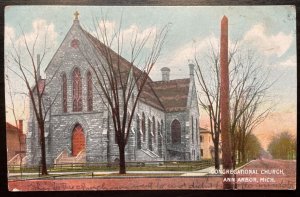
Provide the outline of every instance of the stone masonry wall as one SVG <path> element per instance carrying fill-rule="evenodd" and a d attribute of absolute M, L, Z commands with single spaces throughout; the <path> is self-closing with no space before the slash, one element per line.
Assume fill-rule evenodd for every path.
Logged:
<path fill-rule="evenodd" d="M 126 146 L 125 157 L 126 155 L 126 161 L 134 161 L 136 160 L 137 148 L 137 132 L 141 132 L 137 130 L 137 116 L 139 116 L 140 120 L 140 130 L 142 127 L 142 116 L 143 112 L 145 114 L 146 124 L 146 133 L 145 140 L 146 141 L 142 140 L 142 149 L 147 150 L 149 150 L 149 136 L 151 135 L 152 137 L 152 142 L 153 152 L 158 155 L 158 136 L 157 132 L 158 130 L 156 127 L 156 135 L 155 135 L 149 134 L 149 129 L 148 120 L 150 119 L 151 124 L 150 127 L 152 130 L 153 121 L 152 121 L 154 116 L 155 118 L 156 124 L 157 126 L 157 121 L 164 121 L 165 116 L 163 111 L 159 110 L 148 105 L 142 102 L 138 102 L 135 112 L 135 113 L 131 126 L 131 130 L 132 130 L 130 134 L 129 140 Z M 113 162 L 114 160 L 119 158 L 119 153 L 118 146 L 115 141 L 115 133 L 113 129 L 113 124 L 111 120 L 110 122 L 110 127 L 111 131 L 109 135 L 109 146 L 110 144 L 109 151 L 110 149 L 109 156 L 109 161 Z M 154 135 L 156 138 L 157 139 L 154 139 Z M 143 136 L 140 137 L 143 139 Z"/>
<path fill-rule="evenodd" d="M 57 94 L 57 97 L 51 109 L 50 132 L 51 138 L 50 143 L 50 153 L 52 161 L 65 149 L 71 155 L 72 132 L 74 128 L 75 124 L 79 123 L 83 129 L 86 141 L 86 160 L 89 162 L 100 162 L 107 161 L 107 149 L 105 145 L 107 142 L 107 136 L 105 132 L 106 125 L 105 124 L 103 115 L 106 108 L 103 104 L 101 99 L 94 85 L 93 88 L 93 111 L 87 111 L 87 72 L 91 70 L 83 54 L 79 48 L 70 46 L 73 39 L 77 39 L 82 48 L 91 50 L 88 42 L 82 34 L 82 31 L 77 21 L 75 22 L 55 55 L 46 70 L 47 79 L 52 79 L 46 88 L 47 93 L 52 96 Z M 82 87 L 82 112 L 73 112 L 73 102 L 72 98 L 73 93 L 72 74 L 75 67 L 76 67 L 80 70 Z M 67 113 L 63 112 L 62 97 L 62 73 L 65 73 L 67 77 Z M 87 54 L 95 54 L 91 51 L 86 51 Z M 94 84 L 96 80 L 95 76 L 92 75 Z"/>
<path fill-rule="evenodd" d="M 102 101 L 103 96 L 99 96 L 100 88 L 96 91 L 97 85 L 93 87 L 93 111 L 87 111 L 87 82 L 86 75 L 91 69 L 85 58 L 93 59 L 97 59 L 93 50 L 83 33 L 78 21 L 75 21 L 61 45 L 46 69 L 46 91 L 49 97 L 50 101 L 54 101 L 48 118 L 46 143 L 48 164 L 52 164 L 57 156 L 65 149 L 71 155 L 72 147 L 72 131 L 77 123 L 81 125 L 83 129 L 86 141 L 86 162 L 114 162 L 119 156 L 118 146 L 115 142 L 115 133 L 113 128 L 113 124 L 106 106 Z M 153 155 L 159 155 L 158 139 L 158 122 L 160 122 L 162 135 L 162 152 L 161 159 L 165 160 L 180 159 L 182 160 L 199 159 L 199 148 L 196 141 L 191 142 L 191 117 L 198 119 L 199 115 L 195 94 L 189 96 L 192 100 L 189 104 L 189 109 L 183 112 L 166 113 L 147 104 L 141 101 L 138 102 L 132 123 L 129 140 L 126 149 L 126 161 L 135 161 L 137 157 L 137 136 L 138 132 L 136 119 L 140 117 L 140 129 L 142 129 L 142 114 L 145 113 L 145 123 L 146 127 L 145 136 L 145 140 L 142 140 L 142 149 L 149 152 L 151 142 Z M 39 150 L 37 144 L 37 124 L 30 109 L 30 116 L 28 136 L 27 142 L 28 163 L 35 164 L 39 161 Z M 81 112 L 73 112 L 73 93 L 72 74 L 75 67 L 79 68 L 81 74 L 82 92 L 82 101 L 83 107 Z M 171 124 L 174 119 L 180 120 L 181 128 L 181 144 L 175 145 L 171 143 Z M 62 75 L 64 72 L 67 77 L 67 112 L 63 112 L 62 83 Z M 79 49 L 71 46 L 72 39 L 77 39 L 81 47 L 85 52 L 88 57 L 84 57 Z M 156 133 L 153 133 L 153 116 L 156 128 Z M 93 81 L 95 84 L 96 78 L 92 73 Z M 191 158 L 194 153 L 195 157 Z"/>

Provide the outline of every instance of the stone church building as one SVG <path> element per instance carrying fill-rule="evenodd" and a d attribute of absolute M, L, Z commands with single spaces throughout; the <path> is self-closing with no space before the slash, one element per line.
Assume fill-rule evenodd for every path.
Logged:
<path fill-rule="evenodd" d="M 96 78 L 79 49 L 79 45 L 92 48 L 103 44 L 82 28 L 76 15 L 73 24 L 45 70 L 46 78 L 40 80 L 40 85 L 45 87 L 45 100 L 54 101 L 46 118 L 45 132 L 46 144 L 46 155 L 48 164 L 78 162 L 115 162 L 119 159 L 118 146 L 116 142 L 112 121 L 104 100 L 100 98 L 95 86 L 97 86 Z M 190 64 L 185 68 L 190 70 L 190 78 L 170 80 L 170 69 L 166 67 L 162 68 L 162 81 L 147 80 L 135 110 L 125 154 L 126 161 L 155 161 L 200 160 L 199 139 L 199 114 L 194 76 L 194 65 Z M 40 149 L 38 137 L 38 126 L 31 106 L 27 137 L 27 165 L 37 165 L 40 161 Z M 129 64 L 125 59 L 121 58 L 123 64 Z"/>

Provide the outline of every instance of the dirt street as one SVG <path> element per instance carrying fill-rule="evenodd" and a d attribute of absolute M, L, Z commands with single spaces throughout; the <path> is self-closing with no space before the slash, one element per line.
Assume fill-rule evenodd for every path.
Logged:
<path fill-rule="evenodd" d="M 131 177 L 109 178 L 93 178 L 85 179 L 87 178 L 46 180 L 9 181 L 8 185 L 10 191 L 59 191 L 66 190 L 70 191 L 87 190 L 218 190 L 222 189 L 224 178 L 221 176 L 208 176 L 188 177 Z M 296 161 L 275 160 L 263 159 L 261 160 L 255 160 L 250 162 L 250 163 L 236 171 L 236 175 L 230 181 L 237 186 L 237 189 L 247 189 L 254 190 L 252 189 L 267 190 L 271 189 L 280 190 L 293 190 L 296 186 Z"/>

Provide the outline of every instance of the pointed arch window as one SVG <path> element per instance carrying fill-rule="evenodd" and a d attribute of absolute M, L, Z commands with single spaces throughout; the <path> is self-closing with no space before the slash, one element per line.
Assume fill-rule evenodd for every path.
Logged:
<path fill-rule="evenodd" d="M 137 130 L 136 128 L 137 132 L 137 149 L 141 149 L 141 138 L 140 123 L 140 119 L 138 115 L 137 114 L 136 122 Z"/>
<path fill-rule="evenodd" d="M 192 115 L 191 120 L 192 134 L 192 144 L 194 144 L 194 118 Z"/>
<path fill-rule="evenodd" d="M 164 122 L 165 121 L 161 120 L 161 133 L 163 140 L 164 138 L 164 133 L 165 131 Z M 169 138 L 166 138 L 166 142 L 169 142 Z"/>
<path fill-rule="evenodd" d="M 88 111 L 92 111 L 93 109 L 93 88 L 92 75 L 90 71 L 88 71 L 87 76 L 87 109 Z"/>
<path fill-rule="evenodd" d="M 175 144 L 180 144 L 181 142 L 181 126 L 179 121 L 178 120 L 174 120 L 171 125 L 171 129 L 172 143 Z"/>
<path fill-rule="evenodd" d="M 146 138 L 146 125 L 145 120 L 146 122 L 145 117 L 145 115 L 143 111 L 142 116 L 142 130 L 143 138 L 143 142 L 145 142 Z"/>
<path fill-rule="evenodd" d="M 156 123 L 154 115 L 152 118 L 152 125 L 153 123 L 152 127 L 153 133 L 153 139 L 154 137 L 153 143 L 156 143 L 156 124 L 155 126 Z"/>
<path fill-rule="evenodd" d="M 159 121 L 157 121 L 157 137 L 158 137 L 157 141 L 158 145 L 157 144 L 159 156 L 162 157 L 163 153 L 162 155 L 162 138 L 161 125 Z"/>
<path fill-rule="evenodd" d="M 148 146 L 149 150 L 153 151 L 153 143 L 152 145 L 153 141 L 152 143 L 153 134 L 151 129 L 152 125 L 151 127 L 151 121 L 152 120 L 148 119 Z"/>
<path fill-rule="evenodd" d="M 199 144 L 198 140 L 199 132 L 198 128 L 199 129 L 198 123 L 198 119 L 196 119 L 196 130 L 195 128 L 196 132 L 196 144 Z"/>
<path fill-rule="evenodd" d="M 73 111 L 75 112 L 82 111 L 82 89 L 81 76 L 80 72 L 78 68 L 75 68 L 73 72 Z"/>
<path fill-rule="evenodd" d="M 161 132 L 162 136 L 164 132 L 164 122 L 165 121 L 161 120 Z"/>
<path fill-rule="evenodd" d="M 63 106 L 63 112 L 66 113 L 67 111 L 67 80 L 66 75 L 64 72 L 62 75 L 62 92 L 63 96 L 62 94 L 63 98 L 62 97 L 63 101 L 62 104 Z"/>

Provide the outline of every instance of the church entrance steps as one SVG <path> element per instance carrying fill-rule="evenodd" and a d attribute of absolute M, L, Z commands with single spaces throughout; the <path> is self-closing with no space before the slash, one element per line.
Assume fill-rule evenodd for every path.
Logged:
<path fill-rule="evenodd" d="M 154 157 L 159 158 L 160 156 L 154 152 L 149 150 L 149 151 L 153 156 Z"/>
<path fill-rule="evenodd" d="M 22 160 L 22 165 L 26 164 L 26 159 L 27 157 L 22 154 L 18 154 L 13 157 L 13 158 L 8 161 L 8 165 L 20 165 L 21 163 L 21 158 Z"/>
<path fill-rule="evenodd" d="M 8 161 L 8 164 L 11 165 L 17 165 L 21 162 L 19 162 L 20 158 L 19 160 L 19 154 L 16 155 Z"/>
<path fill-rule="evenodd" d="M 24 158 L 23 156 L 22 163 L 23 165 L 26 164 L 27 158 L 27 156 L 25 156 Z"/>
<path fill-rule="evenodd" d="M 86 163 L 86 151 L 84 150 L 80 151 L 77 155 L 78 156 L 69 156 L 65 150 L 63 151 L 62 151 L 54 161 L 55 164 L 59 164 L 76 163 Z"/>
<path fill-rule="evenodd" d="M 162 159 L 157 155 L 157 154 L 152 151 L 151 151 L 148 149 L 141 149 L 137 151 L 137 156 L 136 160 L 139 161 L 157 161 Z"/>

